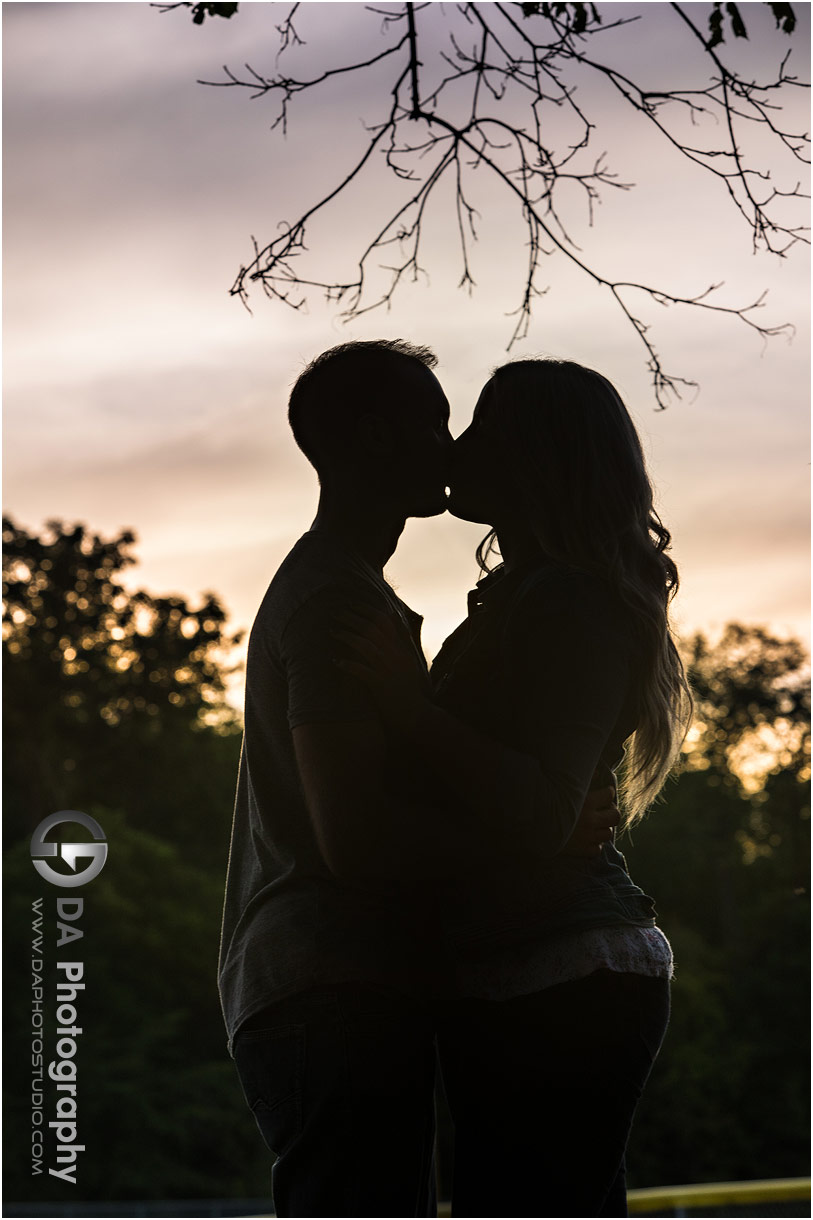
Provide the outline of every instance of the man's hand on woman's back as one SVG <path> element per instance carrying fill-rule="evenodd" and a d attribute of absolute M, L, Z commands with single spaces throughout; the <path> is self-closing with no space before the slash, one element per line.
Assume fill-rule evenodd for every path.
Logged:
<path fill-rule="evenodd" d="M 614 786 L 606 786 L 601 788 L 591 789 L 588 793 L 574 831 L 563 850 L 564 855 L 580 857 L 594 857 L 600 854 L 602 843 L 613 841 L 614 828 L 621 822 L 621 815 L 615 803 L 616 791 Z"/>

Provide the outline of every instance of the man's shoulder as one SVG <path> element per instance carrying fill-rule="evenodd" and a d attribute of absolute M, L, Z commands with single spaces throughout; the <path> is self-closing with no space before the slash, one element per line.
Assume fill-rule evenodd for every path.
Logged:
<path fill-rule="evenodd" d="M 253 633 L 259 632 L 267 639 L 280 641 L 293 617 L 308 604 L 377 590 L 375 574 L 354 557 L 317 531 L 311 531 L 301 537 L 284 559 L 271 581 L 255 618 Z"/>
<path fill-rule="evenodd" d="M 329 539 L 316 531 L 311 531 L 301 536 L 284 559 L 271 581 L 264 600 L 274 603 L 300 602 L 327 585 L 346 577 L 352 570 L 352 559 Z"/>

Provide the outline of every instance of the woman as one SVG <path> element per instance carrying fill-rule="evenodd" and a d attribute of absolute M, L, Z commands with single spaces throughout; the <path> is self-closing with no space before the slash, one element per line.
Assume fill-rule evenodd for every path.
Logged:
<path fill-rule="evenodd" d="M 608 842 L 589 861 L 561 854 L 593 776 L 609 775 L 623 759 L 620 802 L 629 825 L 654 801 L 671 767 L 687 726 L 691 699 L 668 625 L 668 604 L 677 587 L 677 570 L 666 553 L 670 537 L 656 515 L 639 438 L 617 393 L 605 377 L 571 362 L 533 359 L 498 368 L 480 395 L 471 425 L 453 446 L 449 507 L 454 515 L 494 527 L 477 552 L 485 576 L 469 599 L 469 616 L 444 645 L 432 668 L 434 704 L 414 687 L 400 662 L 396 634 L 380 621 L 356 627 L 355 645 L 364 659 L 346 665 L 375 690 L 385 716 L 396 723 L 410 751 L 471 817 L 474 834 L 490 819 L 493 849 L 481 868 L 443 887 L 439 907 L 454 974 L 454 992 L 440 1024 L 441 1063 L 456 1130 L 453 1210 L 464 1216 L 625 1216 L 624 1154 L 633 1115 L 668 1020 L 671 955 L 667 940 L 655 926 L 653 903 L 630 879 L 622 855 Z M 497 545 L 503 562 L 488 574 L 488 557 Z"/>

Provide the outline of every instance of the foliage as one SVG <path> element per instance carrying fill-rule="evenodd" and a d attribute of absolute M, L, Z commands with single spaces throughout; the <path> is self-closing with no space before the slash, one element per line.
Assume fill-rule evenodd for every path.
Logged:
<path fill-rule="evenodd" d="M 709 51 L 724 41 L 724 17 L 722 9 L 722 3 L 716 0 L 709 18 L 709 26 L 710 36 L 706 44 Z M 791 5 L 787 3 L 770 3 L 766 7 L 770 8 L 775 18 L 777 27 L 789 34 L 795 29 L 796 19 Z M 732 34 L 738 38 L 748 38 L 747 30 L 739 6 L 733 3 L 726 3 L 725 10 L 730 20 Z"/>
<path fill-rule="evenodd" d="M 238 3 L 215 3 L 208 0 L 198 3 L 193 3 L 189 0 L 180 3 L 158 4 L 154 5 L 164 11 L 169 11 L 176 8 L 185 8 L 190 9 L 193 23 L 197 25 L 202 25 L 207 16 L 212 17 L 218 16 L 227 19 L 231 18 L 236 12 L 238 8 Z"/>
<path fill-rule="evenodd" d="M 80 526 L 51 522 L 41 539 L 5 518 L 3 526 L 4 666 L 6 709 L 4 729 L 6 748 L 6 840 L 28 833 L 51 811 L 99 804 L 126 809 L 135 826 L 183 841 L 190 833 L 189 816 L 197 836 L 197 859 L 223 860 L 228 832 L 221 813 L 232 804 L 233 781 L 211 783 L 221 760 L 232 766 L 239 746 L 239 723 L 225 700 L 225 655 L 240 639 L 225 632 L 226 612 L 212 593 L 205 596 L 199 609 L 192 609 L 183 598 L 126 591 L 118 575 L 135 560 L 129 551 L 136 538 L 128 531 L 107 542 Z M 153 764 L 145 770 L 144 756 Z"/>
<path fill-rule="evenodd" d="M 637 15 L 605 20 L 614 9 L 593 4 L 501 4 L 441 6 L 406 3 L 380 9 L 369 5 L 370 35 L 349 64 L 319 46 L 319 16 L 305 38 L 296 25 L 314 6 L 293 5 L 277 28 L 279 41 L 274 70 L 264 72 L 247 63 L 240 73 L 224 67 L 225 79 L 203 83 L 244 90 L 279 103 L 275 122 L 286 134 L 290 107 L 298 98 L 336 86 L 360 90 L 370 81 L 372 119 L 360 154 L 350 136 L 341 175 L 320 198 L 313 198 L 294 222 L 281 221 L 270 239 L 240 269 L 230 292 L 247 304 L 249 288 L 258 283 L 268 297 L 297 309 L 305 306 L 307 289 L 318 288 L 351 319 L 390 302 L 401 283 L 425 275 L 421 251 L 430 204 L 451 199 L 461 262 L 460 287 L 474 289 L 472 254 L 480 212 L 474 201 L 477 191 L 494 207 L 488 184 L 515 210 L 528 256 L 510 346 L 527 335 L 535 301 L 548 290 L 540 281 L 546 260 L 554 256 L 576 268 L 586 282 L 610 295 L 643 346 L 659 407 L 692 382 L 666 370 L 650 333 L 650 306 L 687 306 L 739 318 L 764 339 L 793 328 L 761 325 L 754 316 L 765 296 L 741 306 L 721 303 L 716 283 L 689 294 L 672 294 L 662 284 L 634 282 L 606 273 L 572 236 L 578 195 L 586 205 L 590 226 L 603 191 L 630 189 L 594 150 L 594 129 L 601 128 L 602 98 L 620 102 L 632 130 L 652 133 L 694 184 L 704 179 L 725 194 L 750 231 L 753 248 L 782 256 L 808 232 L 789 203 L 802 197 L 799 163 L 807 164 L 808 134 L 796 130 L 781 110 L 800 82 L 786 71 L 789 51 L 776 71 L 760 79 L 722 59 L 727 15 L 734 40 L 749 38 L 741 5 L 713 5 L 705 35 L 697 5 L 645 5 Z M 363 183 L 367 186 L 363 209 L 372 236 L 347 275 L 328 279 L 308 257 L 317 216 Z M 607 39 L 608 31 L 653 19 L 674 24 L 674 37 L 697 51 L 694 63 L 677 56 L 664 83 L 654 87 L 644 63 L 628 68 L 624 55 L 630 41 Z M 780 30 L 791 35 L 796 21 L 790 4 L 768 4 L 747 15 L 753 26 L 769 8 Z M 371 189 L 370 174 L 383 163 L 398 185 L 398 204 L 392 206 L 392 192 Z"/>
<path fill-rule="evenodd" d="M 672 941 L 676 962 L 672 1020 L 667 1039 L 640 1108 L 630 1154 L 634 1185 L 797 1176 L 806 1172 L 809 1143 L 808 1051 L 810 1022 L 809 1007 L 810 712 L 806 655 L 796 640 L 778 641 L 762 628 L 729 624 L 715 647 L 700 635 L 690 642 L 686 659 L 697 699 L 697 719 L 684 773 L 624 850 L 634 879 L 656 896 L 660 922 Z M 774 749 L 767 766 L 758 743 L 769 728 Z M 756 773 L 745 765 L 750 741 L 758 754 Z"/>
<path fill-rule="evenodd" d="M 695 636 L 689 645 L 687 661 L 690 681 L 695 694 L 697 718 L 689 739 L 688 766 L 715 770 L 727 784 L 736 783 L 746 792 L 758 792 L 767 775 L 776 775 L 790 767 L 804 778 L 809 777 L 810 744 L 810 707 L 809 668 L 804 650 L 796 640 L 776 640 L 763 628 L 729 624 L 717 646 L 711 649 L 703 635 Z"/>
<path fill-rule="evenodd" d="M 82 998 L 83 1034 L 79 1045 L 81 1140 L 87 1145 L 76 1180 L 81 1198 L 107 1199 L 268 1193 L 267 1171 L 227 1050 L 215 984 L 224 879 L 240 738 L 240 721 L 225 701 L 228 653 L 240 638 L 225 631 L 226 611 L 212 593 L 195 610 L 182 598 L 127 591 L 119 577 L 134 561 L 132 532 L 106 541 L 83 527 L 51 522 L 41 538 L 6 519 L 4 560 L 6 717 L 5 834 L 7 1023 L 6 1115 L 21 1147 L 7 1145 L 6 1197 L 65 1200 L 64 1185 L 46 1177 L 32 1178 L 28 1161 L 30 1074 L 26 1046 L 31 901 L 43 892 L 53 934 L 56 891 L 43 884 L 30 865 L 29 837 L 42 816 L 59 809 L 80 809 L 97 818 L 106 834 L 110 853 L 103 872 L 88 887 L 75 958 L 84 962 L 87 989 Z M 53 997 L 54 935 L 46 946 L 46 995 Z M 46 1004 L 46 1044 L 54 1045 L 54 1002 Z"/>

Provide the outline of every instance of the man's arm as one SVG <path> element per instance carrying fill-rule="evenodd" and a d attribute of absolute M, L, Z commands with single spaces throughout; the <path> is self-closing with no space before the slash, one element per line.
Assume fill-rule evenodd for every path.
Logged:
<path fill-rule="evenodd" d="M 509 855 L 521 846 L 505 842 L 501 853 L 495 851 L 493 826 L 484 837 L 459 805 L 438 806 L 436 794 L 418 799 L 403 762 L 394 759 L 379 721 L 298 725 L 292 732 L 296 758 L 307 806 L 321 853 L 331 873 L 344 881 L 446 879 L 494 869 L 495 855 Z M 612 829 L 620 820 L 612 787 L 589 791 L 574 831 L 563 854 L 584 858 L 597 855 L 601 844 L 612 839 Z"/>
<path fill-rule="evenodd" d="M 476 844 L 469 843 L 463 812 L 438 807 L 438 798 L 414 759 L 405 758 L 384 726 L 368 689 L 356 678 L 343 674 L 333 661 L 338 646 L 332 632 L 338 614 L 346 610 L 353 596 L 345 589 L 332 588 L 319 593 L 297 610 L 284 632 L 280 651 L 288 688 L 288 720 L 305 801 L 320 851 L 329 869 L 345 881 L 447 877 L 472 866 Z M 392 631 L 403 636 L 404 654 L 416 686 L 429 694 L 430 686 L 426 670 L 401 620 L 390 614 Z"/>
<path fill-rule="evenodd" d="M 328 722 L 297 725 L 292 731 L 297 764 L 316 838 L 326 864 L 337 877 L 346 881 L 442 879 L 477 868 L 477 844 L 468 833 L 461 810 L 439 808 L 429 791 L 419 797 L 413 776 L 391 751 L 379 720 L 349 722 Z M 487 860 L 481 855 L 480 866 L 485 866 Z"/>

